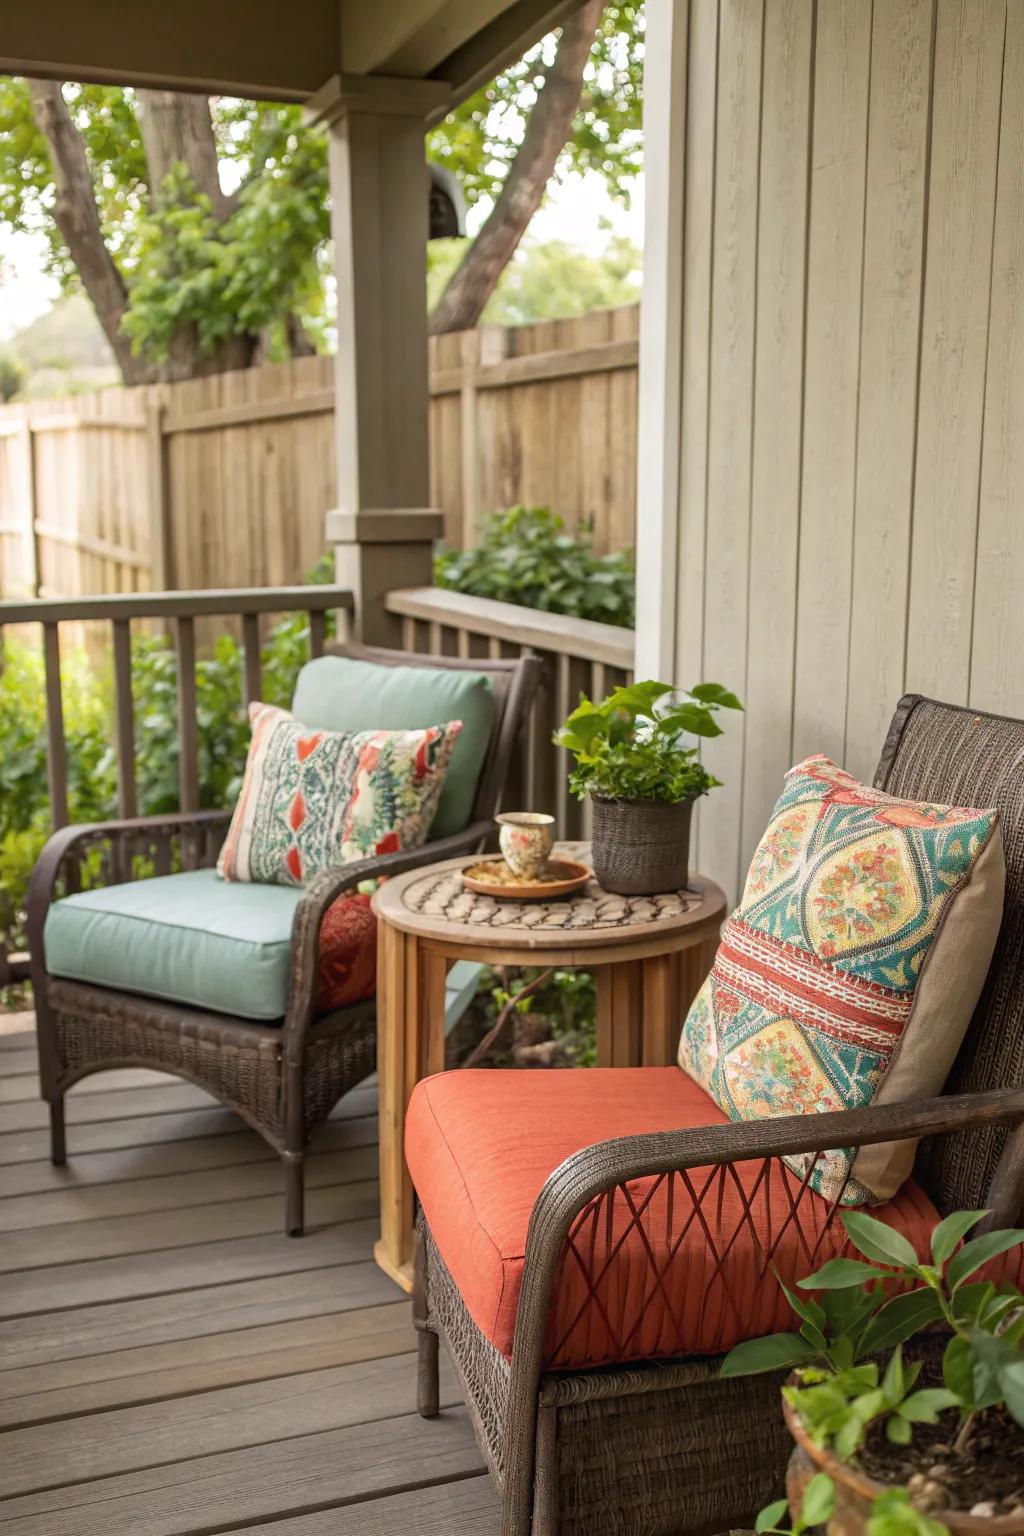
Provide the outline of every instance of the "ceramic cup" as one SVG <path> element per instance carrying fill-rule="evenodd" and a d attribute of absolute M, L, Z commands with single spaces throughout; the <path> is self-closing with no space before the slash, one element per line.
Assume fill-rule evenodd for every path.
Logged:
<path fill-rule="evenodd" d="M 500 827 L 499 840 L 502 853 L 510 869 L 525 880 L 536 879 L 545 872 L 553 843 L 554 817 L 545 813 L 527 812 L 508 812 L 499 814 L 496 819 Z"/>

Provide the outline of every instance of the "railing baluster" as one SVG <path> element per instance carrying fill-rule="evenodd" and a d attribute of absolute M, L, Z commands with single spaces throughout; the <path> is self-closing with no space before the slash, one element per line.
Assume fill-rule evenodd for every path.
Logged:
<path fill-rule="evenodd" d="M 457 654 L 460 659 L 469 659 L 471 656 L 470 634 L 469 630 L 462 626 L 456 629 L 457 641 Z"/>
<path fill-rule="evenodd" d="M 564 839 L 569 835 L 570 795 L 568 783 L 568 755 L 565 748 L 556 748 L 556 818 L 557 836 Z M 570 657 L 559 653 L 556 664 L 555 692 L 556 716 L 559 723 L 564 722 L 571 710 L 571 690 Z"/>
<path fill-rule="evenodd" d="M 411 652 L 416 652 L 416 621 L 413 617 L 404 616 L 401 621 L 402 649 Z"/>
<path fill-rule="evenodd" d="M 326 614 L 322 611 L 309 612 L 310 638 L 310 646 L 311 658 L 317 658 L 324 654 L 326 639 Z"/>
<path fill-rule="evenodd" d="M 195 624 L 191 617 L 179 616 L 176 621 L 178 672 L 179 760 L 180 809 L 189 812 L 198 809 L 198 740 L 197 729 Z"/>
<path fill-rule="evenodd" d="M 45 622 L 43 627 L 46 699 L 47 772 L 52 824 L 54 830 L 68 823 L 67 768 L 61 687 L 59 630 L 57 622 Z"/>
<path fill-rule="evenodd" d="M 259 615 L 255 613 L 245 613 L 242 620 L 243 632 L 244 674 L 244 700 L 246 708 L 254 701 L 259 700 L 261 692 L 261 653 Z"/>
<path fill-rule="evenodd" d="M 113 622 L 113 649 L 115 692 L 115 720 L 118 808 L 121 818 L 134 818 L 137 814 L 137 803 L 135 771 L 134 726 L 131 678 L 131 643 L 130 620 L 116 618 Z"/>

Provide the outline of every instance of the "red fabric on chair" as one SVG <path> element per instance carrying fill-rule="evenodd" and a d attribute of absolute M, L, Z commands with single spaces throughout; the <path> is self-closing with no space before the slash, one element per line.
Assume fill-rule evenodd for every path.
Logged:
<path fill-rule="evenodd" d="M 333 903 L 324 916 L 319 936 L 315 1012 L 322 1013 L 349 1006 L 374 995 L 376 984 L 376 953 L 377 921 L 371 905 L 371 895 L 350 891 Z"/>
<path fill-rule="evenodd" d="M 835 1255 L 851 1252 L 837 1213 L 780 1161 L 759 1160 L 724 1170 L 693 1170 L 687 1175 L 640 1181 L 597 1202 L 574 1225 L 549 1320 L 547 1364 L 564 1368 L 726 1350 L 739 1340 L 792 1326 L 792 1315 L 768 1262 L 789 1285 Z M 438 1249 L 477 1326 L 504 1355 L 511 1353 L 530 1212 L 547 1177 L 569 1154 L 598 1141 L 656 1131 L 724 1123 L 727 1118 L 697 1084 L 677 1067 L 536 1072 L 475 1070 L 439 1074 L 417 1084 L 406 1121 L 406 1155 L 415 1186 Z M 924 1256 L 938 1213 L 922 1191 L 910 1182 L 895 1197 L 872 1213 L 901 1229 Z"/>

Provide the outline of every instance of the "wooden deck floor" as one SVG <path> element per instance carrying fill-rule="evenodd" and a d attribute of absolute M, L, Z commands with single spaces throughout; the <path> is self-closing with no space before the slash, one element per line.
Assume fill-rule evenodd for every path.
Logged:
<path fill-rule="evenodd" d="M 415 1414 L 413 1337 L 408 1304 L 369 1257 L 376 1226 L 376 1091 L 362 1088 L 345 1100 L 319 1140 L 309 1168 L 308 1233 L 301 1241 L 282 1237 L 279 1164 L 257 1136 L 196 1088 L 151 1072 L 126 1071 L 89 1078 L 68 1096 L 69 1165 L 57 1170 L 48 1162 L 45 1108 L 38 1098 L 33 1034 L 0 1032 L 0 1499 L 0 1536 L 208 1536 L 229 1531 L 264 1536 L 377 1536 L 408 1531 L 430 1536 L 492 1536 L 498 1529 L 497 1502 L 450 1374 L 442 1376 L 443 1415 L 426 1423 Z"/>

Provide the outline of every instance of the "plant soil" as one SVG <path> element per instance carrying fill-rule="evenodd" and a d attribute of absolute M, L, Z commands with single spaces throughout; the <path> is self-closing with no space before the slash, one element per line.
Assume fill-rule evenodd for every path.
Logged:
<path fill-rule="evenodd" d="M 958 1428 L 954 1414 L 944 1413 L 937 1425 L 915 1424 L 912 1446 L 902 1446 L 891 1443 L 880 1426 L 872 1433 L 856 1464 L 878 1483 L 906 1486 L 914 1504 L 941 1519 L 944 1510 L 981 1515 L 1024 1517 L 1024 1430 L 1003 1408 L 992 1408 L 980 1414 L 964 1450 L 958 1454 L 952 1449 Z"/>

